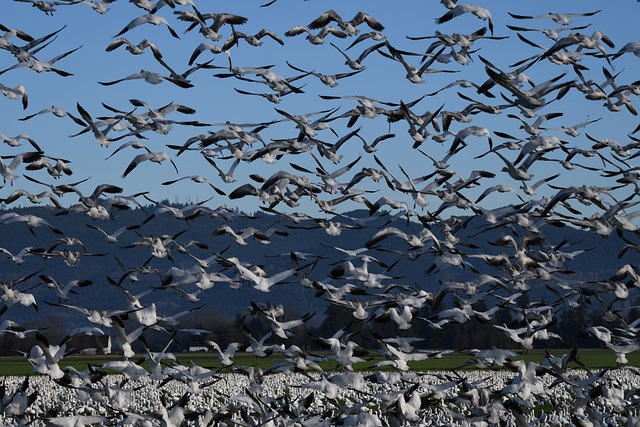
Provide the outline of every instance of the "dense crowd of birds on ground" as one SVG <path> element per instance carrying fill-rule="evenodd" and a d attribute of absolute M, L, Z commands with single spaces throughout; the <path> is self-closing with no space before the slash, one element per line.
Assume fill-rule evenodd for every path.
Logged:
<path fill-rule="evenodd" d="M 179 209 L 156 201 L 146 191 L 125 196 L 124 186 L 81 179 L 66 184 L 74 163 L 26 134 L 0 137 L 11 154 L 1 155 L 2 201 L 9 207 L 18 200 L 50 204 L 58 215 L 87 215 L 96 221 L 91 228 L 116 246 L 124 233 L 140 236 L 128 249 L 150 251 L 144 265 L 122 265 L 122 273 L 99 284 L 78 278 L 62 284 L 55 279 L 58 268 L 72 269 L 86 257 L 104 257 L 40 216 L 7 211 L 0 215 L 0 227 L 22 227 L 42 244 L 16 250 L 2 249 L 2 262 L 24 264 L 25 275 L 1 278 L 0 334 L 35 335 L 38 343 L 23 355 L 37 372 L 60 386 L 79 403 L 72 408 L 31 383 L 47 379 L 32 377 L 12 386 L 5 378 L 0 393 L 3 424 L 226 425 L 564 425 L 591 426 L 637 424 L 638 386 L 634 379 L 640 372 L 627 364 L 626 355 L 638 350 L 638 319 L 629 318 L 640 272 L 633 263 L 620 264 L 612 275 L 588 282 L 573 280 L 567 262 L 583 253 L 570 241 L 551 244 L 540 231 L 573 225 L 604 236 L 619 235 L 629 253 L 640 252 L 637 220 L 639 139 L 634 135 L 640 127 L 630 124 L 625 143 L 587 133 L 598 118 L 571 125 L 552 126 L 568 111 L 559 106 L 567 99 L 602 103 L 602 115 L 627 114 L 637 122 L 633 100 L 640 92 L 640 81 L 629 81 L 614 65 L 624 57 L 640 54 L 638 42 L 615 40 L 584 22 L 601 11 L 528 16 L 510 12 L 509 37 L 517 37 L 536 53 L 503 69 L 494 64 L 482 48 L 507 36 L 485 7 L 443 0 L 437 22 L 444 30 L 448 22 L 470 13 L 488 25 L 467 34 L 410 35 L 414 41 L 427 40 L 425 53 L 404 50 L 384 33 L 384 19 L 360 12 L 349 20 L 332 9 L 279 35 L 265 28 L 251 35 L 249 17 L 204 11 L 191 0 L 129 1 L 140 9 L 140 16 L 125 25 L 105 48 L 108 52 L 152 56 L 166 73 L 146 71 L 99 83 L 107 88 L 131 80 L 172 84 L 184 90 L 194 87 L 192 76 L 215 68 L 215 79 L 233 85 L 237 94 L 279 104 L 283 97 L 301 96 L 312 78 L 331 88 L 369 72 L 365 64 L 375 56 L 391 62 L 410 83 L 426 83 L 432 73 L 454 73 L 473 60 L 483 62 L 485 74 L 476 81 L 457 79 L 438 89 L 416 86 L 417 98 L 388 102 L 363 95 L 320 95 L 318 112 L 302 113 L 275 107 L 276 119 L 246 123 L 171 120 L 168 114 L 195 114 L 194 108 L 174 102 L 157 108 L 137 98 L 125 109 L 103 103 L 106 117 L 76 102 L 68 109 L 53 107 L 30 112 L 20 120 L 35 122 L 48 113 L 73 122 L 79 136 L 111 149 L 109 157 L 138 149 L 120 176 L 124 180 L 154 162 L 179 176 L 163 182 L 168 187 L 187 180 L 210 187 L 212 194 L 230 201 L 252 197 L 261 209 L 303 227 L 319 228 L 331 236 L 367 228 L 370 220 L 387 216 L 422 225 L 416 235 L 389 224 L 374 230 L 360 248 L 334 248 L 344 256 L 325 278 L 313 274 L 323 258 L 293 250 L 285 255 L 292 265 L 279 271 L 232 256 L 176 234 L 145 235 L 145 227 L 161 214 L 195 225 L 200 217 L 224 218 L 229 224 L 208 232 L 233 236 L 234 244 L 248 248 L 288 236 L 280 229 L 233 228 L 239 212 L 198 202 Z M 182 313 L 160 313 L 147 296 L 162 291 L 197 303 L 200 293 L 215 292 L 215 285 L 268 292 L 275 286 L 288 286 L 292 292 L 308 292 L 353 312 L 349 323 L 316 338 L 329 352 L 320 358 L 288 342 L 295 328 L 312 319 L 315 313 L 290 315 L 276 302 L 251 302 L 238 321 L 241 325 L 257 318 L 271 329 L 263 337 L 246 327 L 246 340 L 223 347 L 210 339 L 202 344 L 218 354 L 223 368 L 212 369 L 176 359 L 167 349 L 178 334 L 200 335 L 210 331 L 181 328 Z M 514 349 L 525 350 L 558 336 L 549 331 L 561 308 L 600 303 L 617 328 L 594 324 L 584 330 L 614 352 L 619 366 L 593 371 L 581 364 L 578 349 L 532 362 L 516 361 L 512 349 L 467 349 L 480 373 L 461 371 L 433 374 L 440 382 L 433 384 L 410 372 L 409 362 L 446 356 L 446 351 L 418 351 L 410 329 L 419 321 L 438 331 L 476 318 L 512 339 Z M 349 70 L 331 76 L 297 66 L 290 57 L 280 72 L 297 72 L 287 79 L 269 67 L 233 63 L 234 51 L 244 44 L 281 43 L 304 34 L 312 46 L 328 45 L 340 54 Z M 65 27 L 47 34 L 12 27 L 10 22 L 0 22 L 0 52 L 9 65 L 0 71 L 0 78 L 29 69 L 39 73 L 52 72 L 67 80 L 75 75 L 58 64 L 81 48 L 75 48 L 46 61 L 40 60 L 65 34 Z M 44 303 L 86 315 L 87 323 L 58 342 L 49 342 L 43 328 L 26 329 L 10 319 L 16 310 L 35 310 Z M 180 38 L 178 26 L 202 36 L 183 73 L 176 72 L 165 53 L 148 38 L 136 44 L 127 39 L 149 25 L 165 26 L 173 38 Z M 72 349 L 66 345 L 74 335 L 110 335 L 121 360 L 77 370 L 60 366 Z M 490 229 L 504 230 L 494 253 L 468 254 L 471 243 L 457 237 L 469 223 L 459 214 L 480 216 L 490 224 L 477 230 L 476 237 Z M 114 286 L 126 297 L 127 305 L 113 311 L 75 305 L 73 295 L 90 286 Z M 62 0 L 54 1 L 18 0 L 56 18 L 66 8 L 90 5 L 97 13 L 106 14 L 115 1 Z M 365 333 L 373 337 L 384 360 L 371 367 L 392 369 L 390 373 L 360 374 L 352 369 L 367 353 L 352 339 Z M 392 165 L 379 153 L 392 141 L 430 167 L 423 176 L 412 176 L 407 164 Z M 141 205 L 143 199 L 156 205 L 143 222 L 112 230 L 108 222 L 122 210 Z M 264 358 L 276 353 L 282 359 L 267 371 L 234 365 L 234 354 L 242 348 Z M 416 263 L 420 278 L 395 277 L 377 255 L 387 252 Z M 175 126 L 197 128 L 198 134 L 161 152 L 153 145 L 154 133 L 168 134 Z M 139 381 L 150 381 L 162 404 L 128 410 Z M 420 102 L 444 92 L 469 104 L 462 110 L 449 112 L 444 105 L 422 113 Z M 445 281 L 434 293 L 421 286 L 432 273 L 447 269 L 466 273 L 465 281 Z M 469 123 L 500 114 L 519 126 L 517 135 Z M 253 173 L 239 186 L 235 177 L 258 161 L 286 167 L 266 177 Z M 200 174 L 180 176 L 183 157 L 205 161 L 216 180 Z M 263 385 L 285 373 L 295 373 L 300 380 L 271 397 Z M 468 171 L 455 160 L 470 153 L 476 161 L 492 157 L 500 168 Z M 30 110 L 27 87 L 0 85 L 0 93 Z M 229 372 L 249 379 L 233 396 L 225 396 L 219 386 Z M 555 296 L 554 302 L 522 301 L 535 283 L 543 283 Z M 165 349 L 147 348 L 144 337 L 149 330 L 167 333 Z M 367 208 L 370 218 L 353 218 L 340 213 L 344 205 Z M 563 70 L 545 82 L 537 80 L 536 70 L 554 64 Z M 159 258 L 173 262 L 179 256 L 193 260 L 160 272 L 155 263 Z M 531 173 L 541 163 L 559 165 L 559 172 L 543 177 Z M 372 138 L 366 131 L 382 120 L 395 130 Z M 514 197 L 500 207 L 488 208 L 496 193 Z M 28 270 L 32 258 L 40 258 L 56 268 Z M 37 302 L 32 289 L 45 286 L 53 298 Z M 195 62 L 210 54 L 224 57 L 225 65 Z M 356 141 L 364 153 L 353 159 L 342 158 Z M 395 336 L 376 335 L 381 322 L 398 330 Z M 475 274 L 478 263 L 493 266 L 495 274 Z M 104 376 L 106 369 L 123 373 L 117 382 Z M 574 175 L 582 177 L 577 185 L 559 185 Z M 414 315 L 427 305 L 433 313 L 429 318 Z M 302 212 L 307 203 L 321 212 L 316 216 Z M 509 313 L 509 322 L 496 322 L 498 311 Z M 495 367 L 510 372 L 503 383 L 498 378 Z M 265 92 L 248 90 L 246 83 L 265 86 Z M 143 279 L 154 283 L 140 291 L 135 283 Z M 334 101 L 356 104 L 342 112 Z M 327 372 L 319 365 L 326 360 L 337 368 Z M 77 203 L 67 206 L 60 199 L 77 196 Z M 550 21 L 559 29 L 537 29 Z M 428 255 L 436 258 L 430 265 L 420 263 Z M 488 180 L 500 177 L 502 184 L 490 186 Z M 528 33 L 543 33 L 536 43 Z M 604 185 L 584 185 L 585 178 Z M 557 389 L 568 394 L 556 401 Z M 187 389 L 173 393 L 178 383 Z M 214 390 L 215 402 L 205 399 Z M 43 187 L 40 193 L 24 188 Z M 276 337 L 286 344 L 271 344 Z"/>
<path fill-rule="evenodd" d="M 98 387 L 78 389 L 60 386 L 46 376 L 10 377 L 6 379 L 9 400 L 8 413 L 18 415 L 24 420 L 36 419 L 28 425 L 80 425 L 99 424 L 134 425 L 306 425 L 329 426 L 434 425 L 499 425 L 510 426 L 533 425 L 580 425 L 581 416 L 599 418 L 601 425 L 634 426 L 640 421 L 637 408 L 628 408 L 626 390 L 638 387 L 638 375 L 625 369 L 610 373 L 607 382 L 599 386 L 597 396 L 582 396 L 581 391 L 598 373 L 575 369 L 565 380 L 560 381 L 547 377 L 535 378 L 528 384 L 524 384 L 520 374 L 504 370 L 489 373 L 481 371 L 413 373 L 381 372 L 351 372 L 323 373 L 312 371 L 263 375 L 261 372 L 214 374 L 202 368 L 185 372 L 183 381 L 174 381 L 158 387 L 162 380 L 146 376 L 144 369 L 103 377 Z M 525 414 L 517 407 L 533 393 L 545 396 L 546 403 Z M 590 400 L 590 404 L 578 412 L 580 417 L 576 417 L 576 394 L 579 401 Z M 503 402 L 492 398 L 501 391 L 513 395 L 512 399 Z M 485 390 L 490 381 L 495 391 Z M 35 390 L 47 390 L 36 396 Z"/>

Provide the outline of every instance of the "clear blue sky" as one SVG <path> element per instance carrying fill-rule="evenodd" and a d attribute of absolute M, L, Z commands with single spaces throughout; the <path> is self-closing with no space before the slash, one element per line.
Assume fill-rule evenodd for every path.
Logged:
<path fill-rule="evenodd" d="M 224 122 L 255 123 L 283 118 L 269 102 L 259 97 L 239 95 L 233 88 L 256 92 L 266 89 L 265 85 L 211 77 L 219 70 L 199 70 L 192 75 L 193 88 L 181 89 L 168 82 L 153 86 L 138 79 L 104 87 L 97 82 L 121 79 L 143 69 L 165 73 L 149 51 L 137 57 L 120 48 L 108 53 L 105 49 L 131 20 L 146 13 L 126 0 L 112 2 L 108 13 L 102 16 L 85 5 L 59 6 L 51 17 L 26 3 L 4 0 L 0 23 L 7 27 L 20 29 L 37 38 L 66 25 L 56 38 L 36 56 L 45 61 L 74 48 L 81 48 L 54 65 L 74 74 L 66 78 L 53 73 L 37 73 L 23 66 L 0 75 L 0 83 L 9 88 L 23 84 L 29 93 L 29 109 L 23 110 L 20 103 L 0 96 L 0 133 L 10 136 L 29 134 L 48 155 L 70 160 L 74 175 L 56 181 L 60 184 L 92 177 L 79 188 L 88 193 L 98 184 L 109 183 L 125 187 L 125 195 L 148 190 L 152 199 L 202 200 L 214 196 L 208 206 L 234 205 L 205 186 L 188 181 L 166 187 L 159 183 L 188 175 L 203 175 L 227 192 L 246 182 L 252 172 L 267 177 L 282 168 L 291 171 L 290 162 L 315 168 L 310 156 L 285 156 L 281 162 L 269 166 L 261 161 L 240 164 L 235 174 L 236 182 L 225 185 L 198 152 L 188 152 L 178 157 L 165 144 L 180 145 L 194 135 L 222 129 L 218 126 L 202 128 L 175 125 L 168 135 L 147 132 L 144 143 L 153 151 L 165 151 L 172 155 L 179 170 L 178 175 L 168 162 L 159 165 L 145 161 L 122 180 L 121 175 L 132 158 L 141 152 L 128 148 L 105 160 L 121 144 L 136 138 L 127 138 L 102 148 L 90 133 L 73 138 L 69 137 L 82 129 L 68 118 L 41 115 L 25 122 L 17 119 L 55 105 L 76 114 L 76 103 L 80 103 L 93 117 L 112 115 L 100 103 L 124 110 L 133 109 L 127 100 L 137 98 L 157 108 L 173 101 L 196 109 L 191 117 L 172 112 L 168 119 L 219 123 Z M 425 74 L 425 84 L 410 84 L 401 65 L 373 52 L 364 62 L 366 68 L 361 74 L 342 80 L 336 88 L 327 87 L 311 75 L 297 81 L 306 93 L 289 95 L 276 107 L 295 115 L 337 107 L 339 115 L 358 105 L 353 99 L 326 101 L 317 95 L 362 95 L 390 102 L 411 101 L 432 92 L 459 78 L 481 83 L 487 79 L 479 54 L 506 71 L 511 64 L 541 52 L 521 41 L 506 25 L 534 28 L 562 28 L 548 19 L 516 20 L 506 14 L 538 15 L 550 12 L 602 12 L 590 17 L 575 17 L 572 25 L 592 25 L 580 32 L 589 36 L 598 29 L 615 43 L 614 53 L 639 34 L 635 26 L 640 20 L 640 4 L 630 0 L 614 2 L 572 1 L 507 2 L 486 0 L 476 2 L 492 12 L 495 36 L 509 36 L 504 40 L 477 40 L 470 65 L 436 64 L 432 68 L 453 70 L 457 73 Z M 199 1 L 198 6 L 202 13 L 233 13 L 247 17 L 249 22 L 236 28 L 248 35 L 266 27 L 284 39 L 284 47 L 265 37 L 263 46 L 254 47 L 242 42 L 230 50 L 234 67 L 274 65 L 272 70 L 287 77 L 298 74 L 285 63 L 331 75 L 351 71 L 330 41 L 345 49 L 355 38 L 339 39 L 328 35 L 324 45 L 313 46 L 302 36 L 286 38 L 284 32 L 298 25 L 308 24 L 323 12 L 332 8 L 347 20 L 363 10 L 385 25 L 384 33 L 395 48 L 422 53 L 433 40 L 413 41 L 404 36 L 430 36 L 436 32 L 469 34 L 487 24 L 469 13 L 437 26 L 433 20 L 448 11 L 437 0 L 393 2 L 279 0 L 270 7 L 260 8 L 261 1 Z M 603 118 L 583 129 L 577 139 L 554 131 L 548 131 L 575 146 L 589 149 L 592 143 L 583 136 L 585 131 L 598 138 L 612 138 L 623 144 L 630 142 L 626 136 L 638 125 L 638 119 L 624 109 L 617 113 L 608 112 L 601 101 L 588 101 L 574 89 L 565 98 L 544 108 L 540 113 L 563 112 L 564 116 L 547 124 L 551 126 L 570 126 L 589 120 Z M 135 44 L 146 38 L 156 43 L 166 63 L 179 72 L 186 70 L 189 57 L 201 41 L 221 45 L 231 32 L 229 25 L 221 28 L 222 40 L 214 43 L 195 30 L 185 34 L 188 23 L 178 20 L 173 10 L 166 6 L 157 13 L 167 19 L 181 38 L 175 40 L 163 26 L 142 25 L 122 35 Z M 400 178 L 399 164 L 413 177 L 433 171 L 429 160 L 412 150 L 406 121 L 391 125 L 396 138 L 382 142 L 376 155 Z M 500 170 L 504 164 L 495 156 L 473 159 L 487 148 L 486 138 L 470 138 L 469 146 L 451 159 L 451 168 L 466 177 L 472 169 Z M 456 96 L 458 90 L 473 99 L 501 105 L 502 99 L 488 100 L 471 89 L 453 88 L 424 99 L 413 108 L 418 114 L 445 105 L 445 110 L 460 110 L 470 103 Z M 505 117 L 514 110 L 505 110 L 501 115 L 476 114 L 470 124 L 452 123 L 451 131 L 456 132 L 471 124 L 524 137 L 518 121 Z M 534 180 L 563 171 L 557 185 L 596 184 L 600 173 L 577 170 L 566 172 L 556 163 L 534 166 Z M 621 84 L 633 82 L 640 76 L 639 58 L 627 53 L 614 61 L 610 70 Z M 543 61 L 526 72 L 537 84 L 565 72 L 565 79 L 576 78 L 570 66 L 556 65 Z M 337 166 L 323 158 L 322 163 L 329 170 L 337 169 L 364 153 L 359 139 L 350 140 L 339 150 L 345 159 Z M 374 120 L 360 119 L 361 135 L 370 142 L 390 129 L 381 116 Z M 267 143 L 272 139 L 294 137 L 298 133 L 291 121 L 274 125 L 260 133 Z M 604 60 L 586 56 L 579 62 L 589 68 L 583 75 L 602 84 Z M 428 139 L 421 148 L 437 158 L 443 158 L 451 143 L 451 137 L 442 145 Z M 19 187 L 35 192 L 45 189 L 19 178 L 12 187 L 0 188 L 0 198 Z M 213 59 L 213 65 L 226 66 L 226 56 L 203 52 L 197 62 Z M 341 180 L 346 181 L 365 166 L 377 166 L 367 155 Z M 0 155 L 9 156 L 32 149 L 26 143 L 21 147 L 0 146 Z M 0 69 L 6 69 L 17 62 L 9 52 L 0 50 Z M 238 206 L 249 213 L 258 209 L 256 198 L 242 198 Z M 554 43 L 539 33 L 529 32 L 524 35 L 547 48 Z M 519 185 L 500 174 L 486 185 Z M 374 42 L 367 39 L 347 52 L 355 56 Z M 340 136 L 346 134 L 345 120 L 331 122 Z M 376 200 L 386 187 L 366 185 L 362 188 L 381 190 L 366 197 Z M 54 182 L 44 171 L 26 173 L 48 182 Z M 329 143 L 337 140 L 327 129 L 318 136 Z M 496 205 L 518 201 L 514 198 L 494 196 Z M 233 160 L 220 160 L 216 163 L 228 170 Z M 65 196 L 63 204 L 76 203 L 76 196 Z M 318 209 L 309 204 L 301 208 L 317 215 Z M 575 158 L 576 163 L 599 164 L 595 161 Z M 414 65 L 420 63 L 417 57 L 407 57 Z M 363 32 L 371 31 L 364 23 L 358 28 Z M 494 145 L 504 141 L 493 135 Z M 192 10 L 187 6 L 178 6 L 177 10 Z M 9 41 L 22 44 L 17 38 Z"/>

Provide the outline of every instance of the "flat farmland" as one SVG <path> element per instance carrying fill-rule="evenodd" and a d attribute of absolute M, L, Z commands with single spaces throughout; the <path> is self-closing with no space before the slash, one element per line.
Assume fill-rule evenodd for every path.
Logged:
<path fill-rule="evenodd" d="M 174 353 L 178 363 L 186 364 L 191 361 L 200 366 L 210 369 L 221 369 L 221 372 L 227 372 L 235 366 L 246 367 L 258 367 L 266 371 L 281 363 L 285 360 L 284 356 L 275 355 L 260 359 L 251 353 L 241 352 L 235 354 L 234 365 L 224 368 L 214 352 L 191 352 L 189 353 Z M 439 357 L 432 357 L 426 360 L 409 362 L 410 369 L 416 372 L 443 371 L 458 369 L 477 369 L 471 362 L 472 356 L 461 352 L 453 352 Z M 591 369 L 599 369 L 617 366 L 614 353 L 608 349 L 580 349 L 578 353 L 578 361 Z M 65 357 L 60 365 L 63 368 L 69 366 L 81 371 L 85 369 L 90 365 L 98 367 L 107 362 L 112 361 L 123 360 L 123 356 L 113 354 L 109 355 L 78 355 Z M 0 376 L 21 376 L 35 373 L 25 357 L 16 356 L 0 357 Z M 394 370 L 387 366 L 377 367 L 375 365 L 385 359 L 373 353 L 367 360 L 353 365 L 354 370 L 361 371 Z M 523 360 L 527 362 L 542 362 L 546 356 L 545 350 L 535 349 L 527 352 L 513 351 L 519 354 L 511 360 Z M 626 366 L 640 366 L 640 352 L 635 352 L 627 355 L 628 362 Z M 329 360 L 319 364 L 323 369 L 329 371 L 341 368 L 334 362 Z M 569 352 L 569 349 L 548 350 L 552 356 L 559 357 Z M 148 370 L 148 363 L 142 360 L 143 354 L 129 359 L 136 362 L 140 361 L 141 366 Z M 324 358 L 330 355 L 326 352 L 312 352 L 311 354 Z M 578 368 L 580 364 L 572 362 L 568 366 Z"/>

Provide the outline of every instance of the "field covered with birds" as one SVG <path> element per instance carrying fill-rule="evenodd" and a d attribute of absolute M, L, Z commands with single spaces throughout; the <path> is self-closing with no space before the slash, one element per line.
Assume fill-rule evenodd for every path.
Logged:
<path fill-rule="evenodd" d="M 640 42 L 632 39 L 640 9 L 637 1 L 502 2 L 498 0 L 401 2 L 147 0 L 5 0 L 0 18 L 0 345 L 8 372 L 27 362 L 31 372 L 0 378 L 0 425 L 397 426 L 412 425 L 507 426 L 595 426 L 640 424 L 639 339 L 640 227 L 640 123 L 634 103 L 640 93 Z"/>

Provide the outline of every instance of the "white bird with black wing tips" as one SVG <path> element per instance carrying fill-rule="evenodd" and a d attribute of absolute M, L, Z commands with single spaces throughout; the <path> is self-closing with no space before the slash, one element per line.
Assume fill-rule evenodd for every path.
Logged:
<path fill-rule="evenodd" d="M 21 99 L 23 109 L 26 109 L 28 106 L 28 95 L 25 87 L 21 84 L 13 88 L 4 85 L 0 82 L 0 92 L 6 97 L 10 99 Z"/>
<path fill-rule="evenodd" d="M 202 14 L 192 3 L 192 7 L 194 13 L 182 11 L 173 12 L 178 15 L 178 19 L 183 21 L 192 22 L 186 31 L 188 32 L 200 24 L 200 31 L 203 35 L 211 40 L 216 41 L 220 39 L 218 32 L 225 24 L 234 25 L 241 25 L 247 23 L 247 18 L 242 16 L 229 13 L 206 13 Z M 206 25 L 208 20 L 213 20 L 212 24 L 208 26 Z"/>
<path fill-rule="evenodd" d="M 359 356 L 364 356 L 368 355 L 368 351 L 357 343 L 348 339 L 353 334 L 348 334 L 343 337 L 345 330 L 344 328 L 335 332 L 330 338 L 317 337 L 314 341 L 332 352 L 328 358 L 336 361 L 346 369 L 349 371 L 353 371 L 353 364 L 366 361 Z"/>
<path fill-rule="evenodd" d="M 287 61 L 287 65 L 293 69 L 300 72 L 313 75 L 319 79 L 325 85 L 330 87 L 334 87 L 338 85 L 337 80 L 348 77 L 358 74 L 361 70 L 351 72 L 334 74 L 322 74 L 318 72 L 314 71 L 307 71 L 293 65 Z"/>
<path fill-rule="evenodd" d="M 270 37 L 280 45 L 284 45 L 284 42 L 273 32 L 265 28 L 262 29 L 255 34 L 251 35 L 248 35 L 242 32 L 238 31 L 234 29 L 222 48 L 225 51 L 229 50 L 232 46 L 238 44 L 239 39 L 244 39 L 249 45 L 254 46 L 261 46 L 263 43 L 261 39 L 265 37 Z"/>
<path fill-rule="evenodd" d="M 311 22 L 308 26 L 311 29 L 317 29 L 328 25 L 331 21 L 336 22 L 341 29 L 346 33 L 350 35 L 356 35 L 359 31 L 356 27 L 364 22 L 373 30 L 381 31 L 385 28 L 374 17 L 364 12 L 359 12 L 349 21 L 344 21 L 335 10 L 331 9 L 322 14 Z"/>
<path fill-rule="evenodd" d="M 72 73 L 54 67 L 53 64 L 80 49 L 82 46 L 72 49 L 57 56 L 48 61 L 42 61 L 32 56 L 25 60 L 17 63 L 1 71 L 0 74 L 1 75 L 8 71 L 21 67 L 27 67 L 38 73 L 49 72 L 53 72 L 63 77 L 73 76 Z"/>
<path fill-rule="evenodd" d="M 424 247 L 426 241 L 431 240 L 434 246 L 438 252 L 441 252 L 440 240 L 427 228 L 423 228 L 418 235 L 409 234 L 395 227 L 386 227 L 378 232 L 365 243 L 365 247 L 372 248 L 381 241 L 389 237 L 399 237 L 404 240 L 413 248 L 419 248 Z"/>
<path fill-rule="evenodd" d="M 109 52 L 113 51 L 121 46 L 126 45 L 125 49 L 134 55 L 139 55 L 143 53 L 146 48 L 149 48 L 152 52 L 154 56 L 159 57 L 163 57 L 161 53 L 155 44 L 147 39 L 143 39 L 140 43 L 136 44 L 131 43 L 130 41 L 124 38 L 120 37 L 112 42 L 107 46 L 105 50 Z"/>
<path fill-rule="evenodd" d="M 135 156 L 128 166 L 125 170 L 121 177 L 124 178 L 135 168 L 141 163 L 145 161 L 149 161 L 160 164 L 167 159 L 172 165 L 178 174 L 178 169 L 175 163 L 169 154 L 165 152 L 148 152 Z"/>
<path fill-rule="evenodd" d="M 490 11 L 487 9 L 478 5 L 470 4 L 459 4 L 451 9 L 446 13 L 440 17 L 435 19 L 436 24 L 441 24 L 449 21 L 452 19 L 462 15 L 466 13 L 470 13 L 476 16 L 480 19 L 488 21 L 488 26 L 491 33 L 493 36 L 493 31 L 494 29 L 492 17 Z"/>
<path fill-rule="evenodd" d="M 326 25 L 322 27 L 318 33 L 314 35 L 310 30 L 310 29 L 303 25 L 299 25 L 285 32 L 285 37 L 293 37 L 306 32 L 307 34 L 306 38 L 311 44 L 316 45 L 320 45 L 325 43 L 325 38 L 329 33 L 339 38 L 346 38 L 347 34 L 337 28 L 330 26 Z"/>
<path fill-rule="evenodd" d="M 583 13 L 551 13 L 540 15 L 531 16 L 529 15 L 521 15 L 508 12 L 511 17 L 522 20 L 527 19 L 543 19 L 547 18 L 552 19 L 556 23 L 562 25 L 569 25 L 571 22 L 571 18 L 578 17 L 583 17 L 592 16 L 602 11 L 597 9 L 596 11 Z"/>
<path fill-rule="evenodd" d="M 260 316 L 266 319 L 269 323 L 273 333 L 279 337 L 285 339 L 292 337 L 293 335 L 292 329 L 302 325 L 311 319 L 316 313 L 309 313 L 297 319 L 286 321 L 276 319 L 284 315 L 284 311 L 281 306 L 266 306 L 260 305 L 252 301 L 251 304 L 251 309 L 252 313 Z"/>
<path fill-rule="evenodd" d="M 112 85 L 128 80 L 134 80 L 141 79 L 148 83 L 156 85 L 161 83 L 165 80 L 170 82 L 180 87 L 185 88 L 189 88 L 194 86 L 186 80 L 176 78 L 171 76 L 167 76 L 163 74 L 142 69 L 138 72 L 123 78 L 105 82 L 101 81 L 98 83 L 104 86 L 108 86 Z"/>
<path fill-rule="evenodd" d="M 113 37 L 119 37 L 132 29 L 144 24 L 165 25 L 170 33 L 174 38 L 180 38 L 179 36 L 173 29 L 169 23 L 164 17 L 151 13 L 144 15 L 140 16 L 134 19 L 130 22 L 117 34 Z"/>
<path fill-rule="evenodd" d="M 28 227 L 30 232 L 35 236 L 35 228 L 43 226 L 47 226 L 56 234 L 65 234 L 47 221 L 40 217 L 30 214 L 21 215 L 15 212 L 8 212 L 0 216 L 0 224 L 7 224 L 15 222 L 21 222 L 25 223 Z"/>
<path fill-rule="evenodd" d="M 470 126 L 464 129 L 463 129 L 457 133 L 450 149 L 449 153 L 455 154 L 468 144 L 465 141 L 467 137 L 471 136 L 475 136 L 480 137 L 487 136 L 490 151 L 493 147 L 490 130 L 485 127 L 474 126 Z"/>
<path fill-rule="evenodd" d="M 77 279 L 69 281 L 66 285 L 62 286 L 52 277 L 44 274 L 40 274 L 39 277 L 43 282 L 46 287 L 54 290 L 59 300 L 67 300 L 70 293 L 77 293 L 73 288 L 82 287 L 90 286 L 93 282 L 87 279 Z"/>
<path fill-rule="evenodd" d="M 263 292 L 269 292 L 271 287 L 282 282 L 284 280 L 290 277 L 296 273 L 297 269 L 291 269 L 285 270 L 267 277 L 255 273 L 252 269 L 245 266 L 238 260 L 234 258 L 229 259 L 235 266 L 239 275 L 243 280 L 247 280 L 254 283 L 254 288 Z"/>

